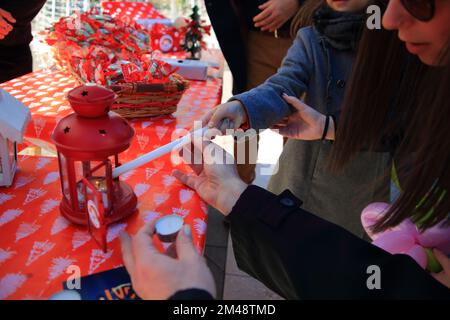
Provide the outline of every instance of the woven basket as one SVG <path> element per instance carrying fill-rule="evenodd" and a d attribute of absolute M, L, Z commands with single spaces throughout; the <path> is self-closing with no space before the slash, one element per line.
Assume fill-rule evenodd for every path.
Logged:
<path fill-rule="evenodd" d="M 172 81 L 165 83 L 156 83 L 152 84 L 138 83 L 125 83 L 112 85 L 108 87 L 117 93 L 118 97 L 113 107 L 113 110 L 126 118 L 149 117 L 170 114 L 176 111 L 177 105 L 186 89 L 187 89 L 190 83 L 178 74 L 172 74 Z"/>
<path fill-rule="evenodd" d="M 122 83 L 109 86 L 118 96 L 117 100 L 112 107 L 115 112 L 126 118 L 133 118 L 150 117 L 174 113 L 183 94 L 189 86 L 189 81 L 175 73 L 171 75 L 171 80 L 165 83 Z M 69 63 L 60 63 L 63 69 L 67 69 L 76 79 L 81 84 L 86 84 L 71 67 Z M 59 57 L 59 61 L 65 61 Z"/>

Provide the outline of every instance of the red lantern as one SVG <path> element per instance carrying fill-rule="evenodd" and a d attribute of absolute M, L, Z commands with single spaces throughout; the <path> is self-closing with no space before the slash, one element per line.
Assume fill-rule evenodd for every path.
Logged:
<path fill-rule="evenodd" d="M 112 178 L 112 168 L 120 166 L 117 155 L 129 147 L 134 134 L 134 129 L 121 116 L 109 110 L 116 97 L 114 92 L 106 88 L 96 85 L 84 85 L 71 90 L 67 97 L 75 113 L 70 114 L 59 121 L 52 134 L 52 139 L 57 148 L 58 154 L 61 185 L 63 196 L 60 206 L 60 213 L 70 221 L 76 224 L 89 226 L 89 232 L 106 252 L 106 231 L 107 225 L 129 216 L 136 211 L 137 199 L 131 187 L 124 182 Z"/>

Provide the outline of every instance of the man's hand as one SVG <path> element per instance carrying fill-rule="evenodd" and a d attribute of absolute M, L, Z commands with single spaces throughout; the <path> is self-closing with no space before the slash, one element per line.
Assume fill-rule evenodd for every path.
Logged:
<path fill-rule="evenodd" d="M 199 255 L 193 244 L 191 231 L 189 225 L 185 225 L 180 231 L 177 236 L 176 242 L 177 260 L 159 252 L 153 244 L 154 222 L 146 225 L 132 238 L 125 233 L 120 234 L 121 242 L 122 255 L 125 266 L 131 278 L 133 288 L 139 297 L 143 299 L 156 299 L 160 300 L 169 298 L 178 291 L 192 288 L 203 289 L 207 291 L 214 297 L 216 293 L 215 283 L 211 273 L 203 257 Z"/>
<path fill-rule="evenodd" d="M 202 154 L 202 165 L 189 164 L 195 172 L 191 173 L 184 173 L 179 170 L 174 170 L 173 175 L 184 184 L 195 190 L 202 199 L 210 205 L 214 207 L 225 215 L 229 214 L 242 193 L 243 193 L 248 186 L 239 177 L 233 157 L 219 146 L 211 142 L 202 142 L 202 147 L 194 138 L 194 152 L 184 147 L 183 153 L 188 152 L 192 154 Z M 188 158 L 183 154 L 183 158 Z"/>
<path fill-rule="evenodd" d="M 7 11 L 0 8 L 0 40 L 3 39 L 12 31 L 13 27 L 11 24 L 15 23 L 16 21 L 12 15 Z"/>
<path fill-rule="evenodd" d="M 296 14 L 300 7 L 298 0 L 269 0 L 258 7 L 263 11 L 253 18 L 256 28 L 261 28 L 262 31 L 267 31 L 273 32 L 280 27 L 292 17 Z"/>

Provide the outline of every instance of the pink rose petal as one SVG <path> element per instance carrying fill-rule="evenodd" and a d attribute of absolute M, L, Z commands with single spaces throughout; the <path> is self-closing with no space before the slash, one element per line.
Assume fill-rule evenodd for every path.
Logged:
<path fill-rule="evenodd" d="M 413 236 L 402 231 L 390 231 L 392 232 L 387 232 L 382 235 L 375 240 L 373 244 L 393 254 L 398 253 L 404 253 L 410 250 L 415 244 L 415 240 Z"/>
<path fill-rule="evenodd" d="M 427 265 L 427 256 L 425 251 L 424 248 L 419 245 L 416 245 L 406 252 L 405 253 L 413 258 L 421 267 L 425 269 Z"/>

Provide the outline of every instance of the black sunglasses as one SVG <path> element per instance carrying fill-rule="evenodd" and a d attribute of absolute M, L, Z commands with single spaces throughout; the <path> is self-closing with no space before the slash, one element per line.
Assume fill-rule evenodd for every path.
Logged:
<path fill-rule="evenodd" d="M 434 17 L 435 11 L 435 0 L 400 0 L 405 9 L 416 19 L 425 22 L 430 21 Z"/>

